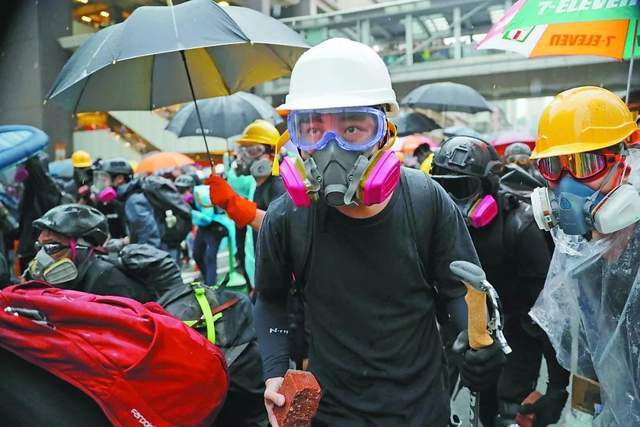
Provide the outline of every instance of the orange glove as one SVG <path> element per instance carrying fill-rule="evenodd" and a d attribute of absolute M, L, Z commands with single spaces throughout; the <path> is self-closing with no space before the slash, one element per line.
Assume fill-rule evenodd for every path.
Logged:
<path fill-rule="evenodd" d="M 213 175 L 204 182 L 209 186 L 209 192 L 211 203 L 225 210 L 230 218 L 235 222 L 237 226 L 241 228 L 246 226 L 255 218 L 257 207 L 256 203 L 248 200 L 238 195 L 224 179 L 216 175 Z"/>

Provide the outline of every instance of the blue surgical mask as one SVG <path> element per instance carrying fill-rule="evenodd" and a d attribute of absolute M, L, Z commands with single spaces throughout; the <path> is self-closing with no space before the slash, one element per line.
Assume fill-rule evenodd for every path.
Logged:
<path fill-rule="evenodd" d="M 553 192 L 556 197 L 556 213 L 559 226 L 565 234 L 572 235 L 585 235 L 593 229 L 590 212 L 591 207 L 595 206 L 604 196 L 603 194 L 574 179 L 574 178 L 566 174 L 559 182 Z"/>

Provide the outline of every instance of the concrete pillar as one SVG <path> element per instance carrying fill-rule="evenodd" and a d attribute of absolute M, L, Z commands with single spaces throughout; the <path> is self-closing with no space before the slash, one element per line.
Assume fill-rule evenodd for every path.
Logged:
<path fill-rule="evenodd" d="M 461 11 L 459 7 L 455 7 L 453 10 L 453 31 L 455 40 L 454 45 L 454 58 L 459 60 L 462 56 L 461 31 Z"/>
<path fill-rule="evenodd" d="M 366 19 L 365 20 L 359 21 L 360 39 L 361 42 L 367 45 L 371 45 L 371 37 L 370 24 L 370 20 Z"/>
<path fill-rule="evenodd" d="M 51 0 L 35 2 L 20 2 L 13 16 L 8 20 L 0 48 L 0 124 L 25 124 L 35 126 L 45 131 L 50 136 L 50 156 L 56 143 L 67 145 L 67 151 L 71 150 L 73 122 L 71 113 L 52 103 L 43 106 L 43 100 L 69 55 L 58 43 L 57 38 L 71 33 L 71 2 L 67 0 Z"/>

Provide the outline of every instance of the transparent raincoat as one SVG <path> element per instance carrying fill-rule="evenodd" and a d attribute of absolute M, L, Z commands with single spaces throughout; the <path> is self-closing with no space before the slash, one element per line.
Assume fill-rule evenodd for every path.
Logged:
<path fill-rule="evenodd" d="M 640 222 L 614 233 L 588 241 L 578 236 L 568 236 L 556 227 L 552 233 L 556 246 L 544 288 L 530 313 L 531 317 L 544 329 L 555 349 L 560 363 L 573 373 L 593 379 L 600 383 L 603 409 L 593 422 L 598 426 L 640 426 Z M 626 162 L 632 169 L 629 181 L 636 189 L 640 189 L 640 150 L 631 150 Z"/>

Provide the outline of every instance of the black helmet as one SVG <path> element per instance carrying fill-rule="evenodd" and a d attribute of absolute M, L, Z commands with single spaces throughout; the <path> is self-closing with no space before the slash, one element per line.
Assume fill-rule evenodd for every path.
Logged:
<path fill-rule="evenodd" d="M 90 245 L 97 246 L 103 245 L 109 237 L 109 231 L 107 219 L 101 212 L 94 208 L 86 205 L 74 204 L 68 204 L 55 207 L 46 212 L 43 216 L 33 222 L 33 226 L 40 230 L 46 229 L 65 236 L 73 238 L 82 238 L 87 241 Z"/>
<path fill-rule="evenodd" d="M 174 182 L 175 186 L 180 190 L 192 189 L 195 185 L 195 181 L 193 177 L 187 174 L 184 174 L 177 177 Z"/>
<path fill-rule="evenodd" d="M 131 166 L 128 161 L 124 158 L 114 158 L 110 159 L 101 161 L 100 169 L 114 177 L 118 175 L 124 175 L 127 177 L 131 177 L 133 174 L 133 170 Z"/>
<path fill-rule="evenodd" d="M 481 193 L 494 193 L 498 191 L 499 174 L 502 169 L 503 165 L 494 147 L 485 141 L 475 137 L 467 136 L 455 136 L 442 143 L 439 151 L 435 154 L 431 174 L 439 182 L 456 198 L 462 199 Z M 454 180 L 449 178 L 470 178 Z"/>
<path fill-rule="evenodd" d="M 485 177 L 498 172 L 501 168 L 502 164 L 494 147 L 485 141 L 471 136 L 455 136 L 446 140 L 441 144 L 441 148 L 435 155 L 433 161 L 434 167 L 441 169 L 446 169 L 449 173 L 453 172 L 458 174 Z"/>

